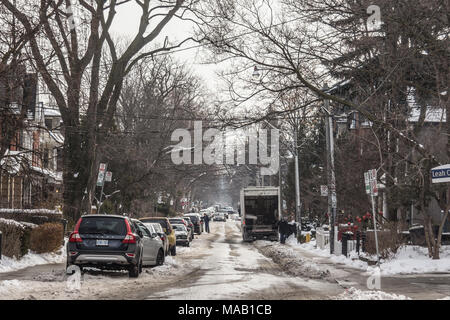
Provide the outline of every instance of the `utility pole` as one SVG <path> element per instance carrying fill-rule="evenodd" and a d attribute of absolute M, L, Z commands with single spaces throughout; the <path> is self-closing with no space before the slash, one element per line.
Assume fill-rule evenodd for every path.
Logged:
<path fill-rule="evenodd" d="M 97 184 L 98 186 L 100 182 L 101 184 L 101 189 L 99 205 L 98 212 L 96 213 L 100 214 L 100 209 L 102 205 L 102 200 L 104 191 L 105 179 L 106 172 L 107 168 L 107 164 L 100 164 L 99 176 L 98 179 Z"/>
<path fill-rule="evenodd" d="M 334 168 L 334 141 L 333 120 L 330 108 L 329 99 L 324 100 L 324 105 L 323 110 L 327 113 L 326 122 L 326 135 L 327 157 L 327 167 L 328 189 L 328 212 L 330 215 L 330 253 L 333 254 L 334 252 L 334 240 L 335 234 L 334 229 L 336 217 L 337 200 L 336 193 L 335 166 Z M 327 89 L 327 86 L 324 88 Z"/>
<path fill-rule="evenodd" d="M 300 238 L 301 234 L 301 203 L 300 199 L 299 180 L 299 173 L 298 152 L 298 133 L 297 124 L 295 124 L 294 133 L 294 150 L 295 172 L 295 183 L 296 205 L 296 219 L 299 224 L 298 229 L 298 238 Z"/>

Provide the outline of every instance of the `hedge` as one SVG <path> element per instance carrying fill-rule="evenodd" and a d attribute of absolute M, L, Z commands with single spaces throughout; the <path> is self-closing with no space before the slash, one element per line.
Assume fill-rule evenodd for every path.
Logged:
<path fill-rule="evenodd" d="M 30 223 L 17 222 L 17 221 L 0 218 L 0 230 L 2 233 L 2 255 L 19 258 L 27 254 L 30 248 L 30 243 L 31 233 L 34 228 L 38 226 Z"/>
<path fill-rule="evenodd" d="M 51 252 L 55 251 L 60 248 L 63 241 L 63 225 L 60 223 L 45 223 L 33 229 L 31 233 L 31 245 L 30 249 L 37 253 L 44 253 Z"/>
<path fill-rule="evenodd" d="M 391 255 L 396 253 L 399 248 L 404 244 L 402 237 L 398 234 L 396 230 L 378 230 L 377 233 L 378 242 L 380 257 L 384 259 L 389 258 Z M 366 232 L 366 252 L 372 255 L 376 255 L 376 247 L 374 231 L 372 230 Z"/>

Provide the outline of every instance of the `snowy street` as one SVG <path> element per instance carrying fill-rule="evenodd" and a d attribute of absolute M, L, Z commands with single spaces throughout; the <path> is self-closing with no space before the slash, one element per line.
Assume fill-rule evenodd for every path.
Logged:
<path fill-rule="evenodd" d="M 81 287 L 80 291 L 70 289 L 65 272 L 65 263 L 40 265 L 10 272 L 0 273 L 0 296 L 4 299 L 172 299 L 182 300 L 275 299 L 401 299 L 443 299 L 448 297 L 450 290 L 450 274 L 388 276 L 381 279 L 381 292 L 369 291 L 366 286 L 366 281 L 369 275 L 363 271 L 341 264 L 332 262 L 328 257 L 321 257 L 288 242 L 285 246 L 275 242 L 259 241 L 252 243 L 243 243 L 238 223 L 232 221 L 211 223 L 211 234 L 203 233 L 193 241 L 190 248 L 179 247 L 176 257 L 167 257 L 164 266 L 145 269 L 138 279 L 129 279 L 127 272 L 103 272 L 91 270 L 82 275 Z"/>

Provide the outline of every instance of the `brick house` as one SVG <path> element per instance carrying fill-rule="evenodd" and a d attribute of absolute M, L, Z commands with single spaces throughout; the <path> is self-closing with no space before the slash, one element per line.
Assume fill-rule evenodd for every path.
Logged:
<path fill-rule="evenodd" d="M 51 123 L 59 123 L 61 118 L 58 112 L 50 108 L 39 93 L 38 76 L 26 72 L 24 67 L 20 66 L 14 69 L 3 66 L 0 73 L 0 161 L 0 208 L 20 209 L 25 208 L 38 208 L 47 207 L 52 210 L 60 201 L 61 197 L 62 175 L 61 161 L 57 162 L 61 155 L 60 150 L 65 140 L 58 126 L 45 126 Z"/>

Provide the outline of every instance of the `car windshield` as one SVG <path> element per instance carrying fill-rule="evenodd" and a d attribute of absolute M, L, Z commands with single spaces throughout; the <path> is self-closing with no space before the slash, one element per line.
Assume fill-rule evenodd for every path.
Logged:
<path fill-rule="evenodd" d="M 189 217 L 193 223 L 199 222 L 198 221 L 198 217 L 196 216 L 189 216 Z"/>
<path fill-rule="evenodd" d="M 142 222 L 147 223 L 159 223 L 163 228 L 167 228 L 167 220 L 163 219 L 147 218 L 143 219 L 141 219 Z"/>
<path fill-rule="evenodd" d="M 174 226 L 173 224 L 173 228 L 177 231 L 186 231 L 186 229 L 184 225 L 179 225 L 175 224 Z"/>
<path fill-rule="evenodd" d="M 83 217 L 79 229 L 79 234 L 97 234 L 120 235 L 127 235 L 127 228 L 124 219 L 120 218 L 108 217 L 91 217 L 89 218 Z"/>
<path fill-rule="evenodd" d="M 154 226 L 153 227 L 155 230 L 155 232 L 160 233 L 162 233 L 163 232 L 162 227 L 160 224 L 152 223 L 148 225 Z M 147 225 L 146 223 L 145 225 Z"/>

